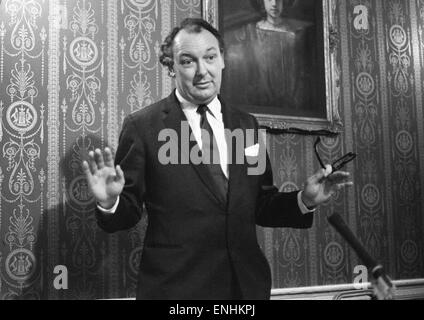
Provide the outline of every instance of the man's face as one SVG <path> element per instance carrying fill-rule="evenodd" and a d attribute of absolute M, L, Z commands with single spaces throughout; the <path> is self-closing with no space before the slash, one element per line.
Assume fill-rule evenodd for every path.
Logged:
<path fill-rule="evenodd" d="M 283 0 L 264 0 L 264 6 L 268 16 L 272 17 L 272 18 L 276 19 L 280 17 L 283 11 Z"/>
<path fill-rule="evenodd" d="M 215 36 L 207 30 L 203 30 L 199 33 L 193 33 L 182 30 L 177 35 L 174 40 L 173 50 L 174 62 L 174 68 L 177 89 L 185 99 L 197 105 L 210 103 L 220 92 L 222 77 L 222 71 L 225 66 L 223 57 L 221 53 L 219 43 Z"/>

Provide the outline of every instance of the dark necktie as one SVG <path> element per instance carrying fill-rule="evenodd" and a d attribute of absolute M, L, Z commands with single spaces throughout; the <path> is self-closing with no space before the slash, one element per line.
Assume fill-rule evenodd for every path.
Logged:
<path fill-rule="evenodd" d="M 203 163 L 210 173 L 212 178 L 217 186 L 222 197 L 227 201 L 228 184 L 228 180 L 224 174 L 221 167 L 220 162 L 218 146 L 211 127 L 206 115 L 209 109 L 206 105 L 200 105 L 197 110 L 197 111 L 201 116 L 200 126 L 202 130 L 202 155 Z"/>

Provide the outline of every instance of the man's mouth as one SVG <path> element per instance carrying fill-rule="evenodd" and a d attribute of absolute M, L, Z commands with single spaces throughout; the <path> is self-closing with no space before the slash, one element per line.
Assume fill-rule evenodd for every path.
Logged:
<path fill-rule="evenodd" d="M 198 82 L 194 84 L 195 86 L 196 87 L 201 88 L 205 88 L 209 86 L 210 85 L 210 81 L 207 81 L 203 82 Z"/>

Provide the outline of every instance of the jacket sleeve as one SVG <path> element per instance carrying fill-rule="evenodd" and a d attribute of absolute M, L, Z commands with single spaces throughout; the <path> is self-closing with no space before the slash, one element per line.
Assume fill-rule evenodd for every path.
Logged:
<path fill-rule="evenodd" d="M 259 189 L 256 208 L 256 224 L 263 227 L 277 228 L 288 227 L 293 228 L 306 229 L 311 227 L 313 222 L 313 213 L 303 214 L 300 210 L 297 197 L 299 191 L 289 192 L 280 192 L 273 182 L 273 177 L 271 164 L 267 153 L 266 146 L 261 146 L 260 151 L 266 153 L 266 168 L 264 173 L 259 178 Z M 258 126 L 256 119 L 255 118 L 255 125 L 257 130 Z"/>
<path fill-rule="evenodd" d="M 115 159 L 115 165 L 119 164 L 124 172 L 125 184 L 123 191 L 120 196 L 119 206 L 114 214 L 105 214 L 96 208 L 96 215 L 99 227 L 105 231 L 111 233 L 132 228 L 139 222 L 143 212 L 143 201 L 145 193 L 145 149 L 142 141 L 140 138 L 140 133 L 134 123 L 131 116 L 128 116 L 124 122 L 119 141 L 119 144 Z"/>

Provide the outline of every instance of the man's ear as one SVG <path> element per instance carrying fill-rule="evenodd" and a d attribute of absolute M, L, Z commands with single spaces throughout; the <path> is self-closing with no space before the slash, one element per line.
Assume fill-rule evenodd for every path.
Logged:
<path fill-rule="evenodd" d="M 222 65 L 222 69 L 225 69 L 225 56 L 223 52 L 221 52 L 221 59 Z"/>
<path fill-rule="evenodd" d="M 168 73 L 168 74 L 171 78 L 175 78 L 176 75 L 173 69 L 171 68 L 169 68 Z"/>

